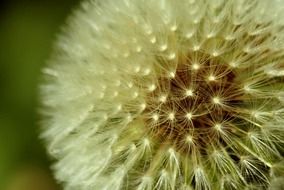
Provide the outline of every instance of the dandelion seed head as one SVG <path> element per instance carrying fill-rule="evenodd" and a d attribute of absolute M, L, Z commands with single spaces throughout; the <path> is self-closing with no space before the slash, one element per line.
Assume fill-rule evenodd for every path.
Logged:
<path fill-rule="evenodd" d="M 56 160 L 53 167 L 56 179 L 67 189 L 83 190 L 88 189 L 122 190 L 127 189 L 147 190 L 158 189 L 170 190 L 181 189 L 203 190 L 228 189 L 273 189 L 278 179 L 283 179 L 284 115 L 284 42 L 284 3 L 280 0 L 226 0 L 188 0 L 170 1 L 109 0 L 101 1 L 87 0 L 82 3 L 81 8 L 73 14 L 57 42 L 49 63 L 43 71 L 45 78 L 41 87 L 44 122 L 42 136 L 46 143 L 49 153 Z"/>

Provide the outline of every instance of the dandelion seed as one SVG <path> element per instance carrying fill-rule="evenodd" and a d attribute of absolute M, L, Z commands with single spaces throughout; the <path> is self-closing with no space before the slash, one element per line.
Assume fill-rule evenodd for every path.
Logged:
<path fill-rule="evenodd" d="M 138 52 L 138 53 L 142 51 L 142 47 L 141 46 L 137 46 L 136 48 L 136 52 Z"/>
<path fill-rule="evenodd" d="M 200 65 L 196 63 L 195 62 L 192 66 L 192 67 L 194 70 L 198 70 L 200 67 Z"/>
<path fill-rule="evenodd" d="M 193 46 L 193 51 L 197 51 L 200 50 L 200 45 L 197 45 Z"/>
<path fill-rule="evenodd" d="M 167 45 L 168 44 L 165 44 L 160 46 L 160 51 L 162 51 L 162 52 L 166 50 L 168 48 Z"/>
<path fill-rule="evenodd" d="M 159 101 L 163 103 L 165 103 L 167 99 L 167 96 L 166 95 L 162 95 L 161 97 L 160 95 Z"/>
<path fill-rule="evenodd" d="M 145 69 L 143 74 L 145 75 L 149 75 L 151 71 L 151 69 L 147 68 Z"/>
<path fill-rule="evenodd" d="M 146 107 L 146 104 L 144 103 L 140 105 L 141 110 L 144 111 Z"/>
<path fill-rule="evenodd" d="M 173 71 L 169 73 L 169 77 L 171 78 L 175 78 L 175 71 L 174 73 Z"/>
<path fill-rule="evenodd" d="M 187 112 L 185 117 L 189 120 L 191 120 L 193 116 L 191 112 L 188 113 Z"/>
<path fill-rule="evenodd" d="M 214 127 L 217 131 L 221 131 L 222 129 L 222 125 L 220 124 L 215 124 Z"/>
<path fill-rule="evenodd" d="M 148 88 L 149 91 L 154 91 L 156 88 L 155 84 L 151 84 Z"/>
<path fill-rule="evenodd" d="M 174 25 L 170 27 L 170 29 L 173 33 L 174 32 L 177 30 L 177 25 Z"/>
<path fill-rule="evenodd" d="M 215 81 L 216 79 L 216 77 L 212 75 L 211 74 L 208 78 L 209 81 Z"/>
<path fill-rule="evenodd" d="M 218 97 L 213 97 L 212 100 L 214 104 L 221 104 L 221 99 Z"/>
<path fill-rule="evenodd" d="M 187 32 L 185 37 L 188 39 L 190 39 L 193 35 L 195 33 L 191 32 L 188 32 L 188 34 Z"/>
<path fill-rule="evenodd" d="M 188 96 L 193 96 L 194 94 L 193 95 L 193 90 L 189 89 L 187 91 L 186 89 L 185 95 Z"/>
<path fill-rule="evenodd" d="M 156 43 L 156 37 L 154 35 L 150 40 L 151 43 L 154 44 Z"/>
<path fill-rule="evenodd" d="M 158 121 L 159 117 L 159 115 L 158 114 L 154 114 L 152 117 L 154 121 Z"/>
<path fill-rule="evenodd" d="M 175 53 L 171 53 L 168 55 L 168 59 L 171 60 L 175 59 L 176 55 Z"/>
<path fill-rule="evenodd" d="M 192 136 L 188 135 L 186 138 L 186 140 L 188 143 L 192 143 L 193 141 L 193 140 Z"/>
<path fill-rule="evenodd" d="M 175 119 L 175 115 L 172 111 L 171 114 L 170 112 L 168 116 L 169 120 L 173 121 Z"/>
<path fill-rule="evenodd" d="M 139 93 L 138 92 L 134 92 L 132 96 L 134 99 L 138 97 Z"/>
<path fill-rule="evenodd" d="M 220 55 L 220 52 L 216 51 L 213 51 L 212 54 L 212 56 L 216 57 Z"/>

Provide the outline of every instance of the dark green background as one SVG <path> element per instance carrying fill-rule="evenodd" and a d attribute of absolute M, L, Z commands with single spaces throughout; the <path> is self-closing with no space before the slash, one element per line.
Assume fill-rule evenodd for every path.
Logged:
<path fill-rule="evenodd" d="M 79 3 L 79 0 L 48 0 L 44 1 L 38 0 L 8 0 L 1 3 L 0 12 L 0 189 L 9 190 L 49 190 L 60 189 L 52 179 L 49 169 L 50 161 L 46 155 L 42 143 L 38 138 L 40 117 L 37 110 L 38 102 L 38 83 L 40 75 L 40 70 L 49 56 L 57 34 L 64 23 L 66 18 Z"/>

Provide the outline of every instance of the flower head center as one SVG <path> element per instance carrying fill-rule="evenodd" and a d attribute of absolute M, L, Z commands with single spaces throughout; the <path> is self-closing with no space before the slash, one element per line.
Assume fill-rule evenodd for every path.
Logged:
<path fill-rule="evenodd" d="M 203 53 L 189 52 L 185 57 L 179 56 L 175 71 L 171 71 L 172 75 L 167 75 L 166 71 L 164 76 L 160 77 L 155 89 L 148 94 L 147 108 L 144 113 L 146 119 L 147 127 L 152 135 L 156 138 L 167 141 L 176 146 L 189 136 L 193 136 L 198 145 L 203 146 L 211 140 L 218 141 L 218 139 L 213 139 L 214 135 L 212 131 L 221 130 L 221 125 L 216 123 L 222 123 L 223 121 L 233 117 L 234 111 L 234 104 L 239 101 L 239 89 L 237 84 L 234 80 L 235 74 L 230 65 L 215 57 Z M 191 58 L 192 54 L 198 55 L 200 60 L 204 60 L 201 65 L 197 65 Z M 154 115 L 151 113 L 159 113 Z"/>

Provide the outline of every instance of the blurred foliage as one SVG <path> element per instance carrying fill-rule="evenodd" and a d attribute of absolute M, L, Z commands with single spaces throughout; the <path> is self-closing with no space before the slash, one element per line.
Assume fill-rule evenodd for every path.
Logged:
<path fill-rule="evenodd" d="M 40 128 L 39 124 L 40 118 L 37 108 L 38 104 L 38 84 L 40 76 L 40 71 L 51 52 L 52 46 L 56 36 L 71 10 L 78 5 L 78 0 L 51 0 L 47 1 L 41 0 L 7 0 L 7 2 L 2 2 L 0 9 L 0 189 L 9 190 L 51 190 L 58 189 L 54 184 L 55 182 L 51 180 L 49 168 L 50 162 L 43 147 L 43 143 L 38 138 Z"/>

